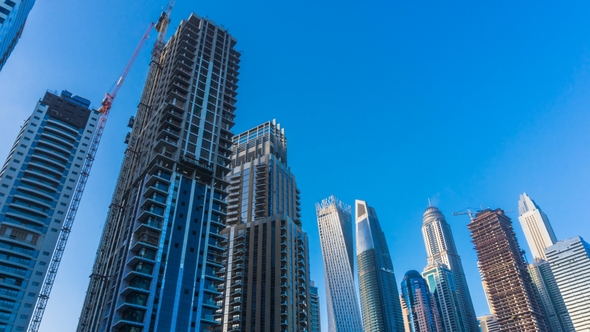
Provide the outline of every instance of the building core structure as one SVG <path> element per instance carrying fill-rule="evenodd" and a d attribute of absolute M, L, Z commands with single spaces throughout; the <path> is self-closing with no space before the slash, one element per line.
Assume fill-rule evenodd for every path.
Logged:
<path fill-rule="evenodd" d="M 223 305 L 214 315 L 221 323 L 221 331 L 308 331 L 310 326 L 310 292 L 308 241 L 307 234 L 303 232 L 301 220 L 300 195 L 295 178 L 287 164 L 287 141 L 283 129 L 274 120 L 260 125 L 233 137 L 231 164 L 232 169 L 226 179 L 229 184 L 227 228 L 222 231 L 222 235 L 227 238 L 227 257 L 223 269 L 217 271 L 217 276 L 225 281 L 219 289 L 222 293 L 216 300 Z"/>
<path fill-rule="evenodd" d="M 442 321 L 445 331 L 470 332 L 478 332 L 477 319 L 460 257 L 457 250 L 451 228 L 443 214 L 437 207 L 429 206 L 423 214 L 423 222 L 422 231 L 428 259 L 428 266 L 425 271 L 432 271 L 427 279 L 431 291 L 435 296 L 443 317 Z M 452 285 L 445 281 L 450 276 L 452 276 Z M 437 285 L 441 286 L 441 292 L 437 293 Z M 452 274 L 448 274 L 445 269 L 451 270 Z"/>
<path fill-rule="evenodd" d="M 83 164 L 99 118 L 98 112 L 90 108 L 90 101 L 64 90 L 60 93 L 47 92 L 37 104 L 32 114 L 24 123 L 0 173 L 0 331 L 24 331 L 28 327 L 55 249 L 64 220 L 73 197 Z"/>
<path fill-rule="evenodd" d="M 518 218 L 522 227 L 524 234 L 534 260 L 540 259 L 547 260 L 544 249 L 556 243 L 557 239 L 547 216 L 531 198 L 524 192 L 520 197 L 518 204 L 519 217 Z"/>
<path fill-rule="evenodd" d="M 545 332 L 549 331 L 542 308 L 534 288 L 524 257 L 524 253 L 520 248 L 509 217 L 505 215 L 503 210 L 499 209 L 494 210 L 486 209 L 477 213 L 474 219 L 468 225 L 478 257 L 480 271 L 487 290 L 487 295 L 501 331 L 534 331 Z"/>
<path fill-rule="evenodd" d="M 374 208 L 369 206 L 366 201 L 356 200 L 356 229 L 357 261 L 361 307 L 364 331 L 402 332 L 404 328 L 398 290 L 391 258 L 385 235 L 382 230 Z"/>
<path fill-rule="evenodd" d="M 100 242 L 77 331 L 145 332 L 150 331 L 213 331 L 220 325 L 213 315 L 220 307 L 216 299 L 220 294 L 218 287 L 223 280 L 217 274 L 225 265 L 225 236 L 220 233 L 226 226 L 228 185 L 227 176 L 230 171 L 230 160 L 240 54 L 235 50 L 236 39 L 222 27 L 209 20 L 193 15 L 181 22 L 176 32 L 165 45 L 150 72 L 136 116 L 130 120 L 131 137 Z"/>
<path fill-rule="evenodd" d="M 0 3 L 0 72 L 15 47 L 23 32 L 27 18 L 36 0 L 6 0 Z"/>
<path fill-rule="evenodd" d="M 358 332 L 363 330 L 361 316 L 358 305 L 358 301 L 354 279 L 354 262 L 353 231 L 351 211 L 351 206 L 345 204 L 333 195 L 316 204 L 316 212 L 319 228 L 326 283 L 326 298 L 328 318 L 328 328 L 330 332 Z"/>
<path fill-rule="evenodd" d="M 590 245 L 582 238 L 576 235 L 576 237 L 561 241 L 546 249 L 545 253 L 547 257 L 556 282 L 568 312 L 574 329 L 579 332 L 590 331 Z"/>

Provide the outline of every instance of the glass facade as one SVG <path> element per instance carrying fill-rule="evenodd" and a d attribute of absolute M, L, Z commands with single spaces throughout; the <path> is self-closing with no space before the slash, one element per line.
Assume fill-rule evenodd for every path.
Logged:
<path fill-rule="evenodd" d="M 374 208 L 370 207 L 365 201 L 358 200 L 355 202 L 356 208 L 356 226 L 357 260 L 360 296 L 364 331 L 395 331 L 400 332 L 404 330 L 398 290 L 391 258 L 384 234 L 382 230 Z"/>
<path fill-rule="evenodd" d="M 98 121 L 99 116 L 97 112 L 89 109 L 90 101 L 62 90 L 61 94 L 47 92 L 28 119 L 24 123 L 0 173 L 0 331 L 17 331 L 26 329 L 30 322 L 45 277 L 65 218 Z"/>
<path fill-rule="evenodd" d="M 426 282 L 419 272 L 412 270 L 406 273 L 401 284 L 401 289 L 402 293 L 401 298 L 406 317 L 404 319 L 406 322 L 407 332 L 434 332 L 441 331 L 442 328 L 437 318 L 438 316 L 435 304 Z"/>
<path fill-rule="evenodd" d="M 0 2 L 0 72 L 17 43 L 23 31 L 27 17 L 35 2 L 35 0 L 8 0 Z"/>

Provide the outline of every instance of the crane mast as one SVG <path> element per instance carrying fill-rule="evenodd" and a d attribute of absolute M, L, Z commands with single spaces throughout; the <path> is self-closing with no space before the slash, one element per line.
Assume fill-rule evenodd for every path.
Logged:
<path fill-rule="evenodd" d="M 39 328 L 55 279 L 64 252 L 79 206 L 96 155 L 113 102 L 138 55 L 147 40 L 154 25 L 152 23 L 144 34 L 140 42 L 124 70 L 111 91 L 107 92 L 98 110 L 100 116 L 97 127 L 92 140 L 77 183 L 72 200 L 70 204 L 59 235 L 56 247 L 53 253 L 48 271 L 45 277 L 28 330 L 30 332 L 37 332 Z"/>
<path fill-rule="evenodd" d="M 138 108 L 123 162 L 105 224 L 91 275 L 88 289 L 84 303 L 77 332 L 86 332 L 96 328 L 100 319 L 93 310 L 100 307 L 104 304 L 100 302 L 101 294 L 107 291 L 109 280 L 116 275 L 108 255 L 109 249 L 116 243 L 117 221 L 124 212 L 123 198 L 127 185 L 132 179 L 132 166 L 136 158 L 140 156 L 139 146 L 137 146 L 137 141 L 144 128 L 144 120 L 151 111 L 151 102 L 156 79 L 161 71 L 160 60 L 165 44 L 166 34 L 175 0 L 170 0 L 167 6 L 154 27 L 158 33 L 152 52 L 150 66 Z"/>

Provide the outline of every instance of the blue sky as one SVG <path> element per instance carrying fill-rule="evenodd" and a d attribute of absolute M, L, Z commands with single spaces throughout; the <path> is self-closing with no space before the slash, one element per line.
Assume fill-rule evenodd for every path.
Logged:
<path fill-rule="evenodd" d="M 206 2 L 177 0 L 170 31 L 193 11 L 224 25 L 238 40 L 237 50 L 243 51 L 235 134 L 275 117 L 285 127 L 289 146 L 289 162 L 301 188 L 304 228 L 310 236 L 311 274 L 319 288 L 325 312 L 323 271 L 314 203 L 332 194 L 352 205 L 356 197 L 375 207 L 387 237 L 398 281 L 408 269 L 423 270 L 426 258 L 420 227 L 428 197 L 442 210 L 453 229 L 478 316 L 488 313 L 476 266 L 476 257 L 467 228 L 468 217 L 452 217 L 451 212 L 480 206 L 517 211 L 518 194 L 526 191 L 547 213 L 559 239 L 580 235 L 590 239 L 590 223 L 585 210 L 590 192 L 590 93 L 590 27 L 588 2 L 499 1 L 492 3 L 421 1 L 225 1 Z M 157 19 L 166 0 L 122 1 L 89 1 L 57 0 L 36 2 L 22 38 L 0 75 L 0 111 L 3 115 L 0 156 L 6 156 L 21 124 L 46 91 L 66 89 L 90 99 L 96 107 L 119 75 L 149 23 Z M 75 330 L 101 230 L 122 159 L 128 117 L 135 112 L 147 70 L 153 34 L 116 99 L 44 319 L 41 331 Z M 519 224 L 514 224 L 522 247 L 528 252 Z M 517 222 L 517 213 L 510 212 L 513 221 Z"/>

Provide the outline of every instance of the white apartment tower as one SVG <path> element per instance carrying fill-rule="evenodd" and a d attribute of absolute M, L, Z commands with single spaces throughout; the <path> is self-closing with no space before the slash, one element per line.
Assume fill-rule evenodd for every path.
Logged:
<path fill-rule="evenodd" d="M 328 317 L 328 331 L 333 332 L 359 332 L 363 330 L 357 295 L 354 280 L 354 271 L 353 232 L 351 212 L 351 207 L 332 196 L 315 205 L 320 235 L 326 282 L 326 298 Z"/>
<path fill-rule="evenodd" d="M 556 243 L 557 239 L 546 215 L 532 199 L 525 193 L 520 195 L 519 204 L 519 216 L 518 218 L 522 227 L 530 250 L 534 259 L 546 259 L 544 250 L 548 247 Z"/>

